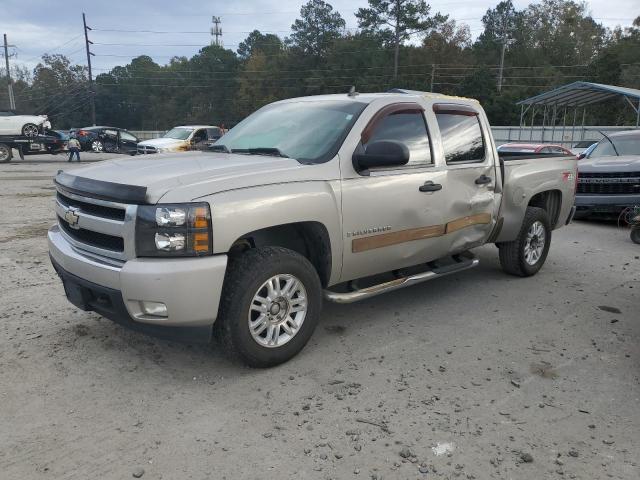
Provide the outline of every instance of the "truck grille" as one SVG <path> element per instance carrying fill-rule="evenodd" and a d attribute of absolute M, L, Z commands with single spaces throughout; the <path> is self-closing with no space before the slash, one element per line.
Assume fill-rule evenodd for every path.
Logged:
<path fill-rule="evenodd" d="M 74 239 L 87 245 L 93 245 L 103 249 L 109 250 L 118 253 L 122 253 L 124 250 L 124 242 L 123 238 L 118 237 L 80 228 L 76 229 L 69 226 L 69 223 L 62 218 L 58 216 L 59 227 L 69 236 Z"/>
<path fill-rule="evenodd" d="M 77 195 L 58 187 L 56 199 L 56 211 L 60 230 L 71 245 L 81 253 L 99 257 L 111 263 L 119 264 L 135 256 L 134 235 L 136 210 L 138 206 L 124 204 Z"/>
<path fill-rule="evenodd" d="M 577 194 L 584 194 L 619 195 L 632 195 L 636 194 L 640 195 L 640 172 L 612 172 L 584 173 L 580 172 L 578 180 Z"/>

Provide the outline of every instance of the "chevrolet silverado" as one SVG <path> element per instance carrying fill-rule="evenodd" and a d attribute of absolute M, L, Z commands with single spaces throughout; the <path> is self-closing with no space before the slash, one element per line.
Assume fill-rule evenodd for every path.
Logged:
<path fill-rule="evenodd" d="M 51 260 L 63 283 L 68 300 L 83 310 L 91 310 L 131 328 L 176 340 L 209 342 L 215 333 L 223 346 L 251 366 L 274 366 L 295 356 L 308 341 L 319 320 L 323 299 L 341 303 L 353 302 L 474 267 L 479 262 L 469 250 L 487 243 L 497 244 L 502 269 L 515 276 L 532 276 L 543 266 L 550 246 L 552 231 L 572 221 L 577 164 L 574 156 L 499 157 L 484 111 L 476 100 L 401 90 L 394 93 L 331 95 L 290 99 L 267 105 L 243 120 L 216 143 L 212 152 L 188 152 L 157 157 L 113 160 L 56 175 L 56 224 L 48 233 Z"/>

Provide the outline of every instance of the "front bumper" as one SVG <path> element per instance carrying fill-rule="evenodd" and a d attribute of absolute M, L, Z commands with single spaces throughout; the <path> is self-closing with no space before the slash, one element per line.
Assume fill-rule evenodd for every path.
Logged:
<path fill-rule="evenodd" d="M 212 326 L 216 319 L 227 262 L 226 254 L 207 257 L 178 259 L 160 259 L 142 258 L 130 260 L 120 265 L 109 264 L 82 254 L 64 239 L 58 227 L 54 226 L 48 231 L 49 252 L 54 267 L 64 283 L 66 295 L 70 302 L 84 310 L 92 310 L 116 322 L 137 330 L 172 340 L 206 342 L 210 340 Z M 142 312 L 141 301 L 161 302 L 167 306 L 167 317 L 150 316 Z"/>
<path fill-rule="evenodd" d="M 577 194 L 575 199 L 576 213 L 576 217 L 583 217 L 594 214 L 618 214 L 627 207 L 640 205 L 640 194 L 634 195 L 612 195 L 590 194 Z"/>

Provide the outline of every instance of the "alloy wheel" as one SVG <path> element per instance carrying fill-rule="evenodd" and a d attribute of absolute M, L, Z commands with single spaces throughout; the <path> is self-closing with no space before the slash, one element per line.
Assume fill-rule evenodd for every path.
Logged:
<path fill-rule="evenodd" d="M 299 332 L 307 314 L 308 305 L 305 287 L 299 279 L 289 274 L 279 274 L 273 276 L 263 283 L 254 295 L 248 314 L 248 325 L 252 338 L 261 346 L 271 348 L 280 347 L 288 342 Z"/>
<path fill-rule="evenodd" d="M 527 233 L 524 249 L 524 256 L 526 263 L 532 266 L 539 261 L 542 256 L 545 247 L 546 237 L 546 231 L 544 225 L 539 221 L 535 221 L 530 227 Z"/>

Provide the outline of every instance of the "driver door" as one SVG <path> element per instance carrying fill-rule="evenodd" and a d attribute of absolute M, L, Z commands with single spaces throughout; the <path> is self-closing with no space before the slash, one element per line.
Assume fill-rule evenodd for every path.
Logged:
<path fill-rule="evenodd" d="M 342 188 L 343 232 L 344 251 L 342 277 L 344 281 L 415 265 L 445 256 L 448 251 L 449 243 L 445 233 L 446 216 L 448 209 L 446 197 L 441 190 L 447 172 L 435 164 L 427 122 L 422 105 L 410 102 L 387 105 L 379 110 L 364 129 L 357 149 L 362 149 L 375 140 L 393 140 L 403 142 L 410 150 L 409 164 L 401 167 L 381 168 L 365 172 L 343 173 Z"/>

